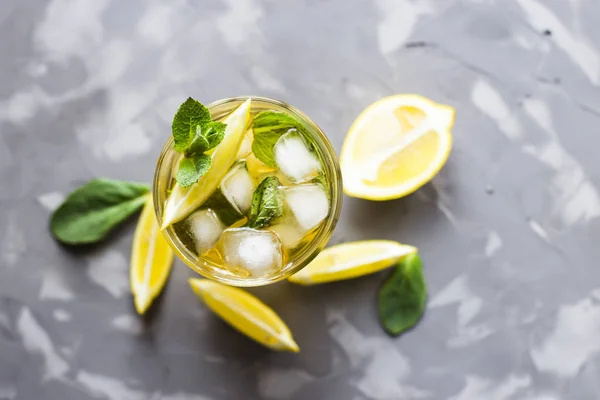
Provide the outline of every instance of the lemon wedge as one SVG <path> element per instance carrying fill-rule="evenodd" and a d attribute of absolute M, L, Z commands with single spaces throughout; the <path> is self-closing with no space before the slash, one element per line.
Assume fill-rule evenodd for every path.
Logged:
<path fill-rule="evenodd" d="M 452 137 L 450 131 L 454 122 L 455 111 L 452 107 L 435 103 L 421 96 L 409 94 L 401 94 L 382 99 L 374 103 L 364 110 L 353 123 L 347 135 L 341 152 L 340 161 L 344 183 L 344 190 L 347 195 L 372 200 L 388 200 L 402 197 L 413 192 L 433 178 L 446 162 L 452 146 Z"/>
<path fill-rule="evenodd" d="M 299 348 L 293 338 L 289 329 L 277 314 L 269 307 L 252 295 L 241 289 L 228 286 L 210 280 L 190 278 L 189 282 L 195 294 L 203 300 L 208 307 L 233 327 L 261 344 L 274 350 L 298 352 Z"/>
<path fill-rule="evenodd" d="M 174 254 L 161 232 L 157 222 L 151 197 L 148 194 L 148 199 L 144 207 L 135 231 L 132 248 L 132 253 L 130 269 L 130 284 L 136 310 L 141 315 L 148 309 L 154 298 L 159 295 L 167 280 L 172 266 Z"/>
<path fill-rule="evenodd" d="M 312 285 L 354 278 L 373 273 L 389 267 L 409 255 L 417 253 L 417 248 L 393 241 L 383 240 L 367 240 L 336 245 L 323 250 L 311 263 L 299 272 L 291 276 L 288 281 L 302 285 Z"/>
<path fill-rule="evenodd" d="M 235 161 L 250 122 L 250 115 L 251 99 L 249 98 L 227 117 L 223 122 L 227 125 L 223 139 L 211 154 L 212 164 L 208 172 L 196 183 L 189 187 L 185 188 L 176 183 L 165 204 L 161 229 L 165 229 L 172 224 L 183 219 L 205 202 L 218 186 L 221 180 Z"/>

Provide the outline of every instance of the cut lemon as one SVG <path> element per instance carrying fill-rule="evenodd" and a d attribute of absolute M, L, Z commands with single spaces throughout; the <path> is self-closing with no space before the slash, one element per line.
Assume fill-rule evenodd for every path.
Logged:
<path fill-rule="evenodd" d="M 373 200 L 388 200 L 402 197 L 413 192 L 426 183 L 440 170 L 448 158 L 452 144 L 452 137 L 450 131 L 454 122 L 455 111 L 452 107 L 435 103 L 419 95 L 402 94 L 385 98 L 374 103 L 364 110 L 353 123 L 345 139 L 340 158 L 345 193 L 350 196 Z"/>
<path fill-rule="evenodd" d="M 409 255 L 417 253 L 417 248 L 393 241 L 383 240 L 368 240 L 341 244 L 330 247 L 324 250 L 307 266 L 299 272 L 287 279 L 291 282 L 303 285 L 312 285 L 354 278 L 373 273 L 389 267 Z"/>
<path fill-rule="evenodd" d="M 190 278 L 189 282 L 195 294 L 203 300 L 208 307 L 232 326 L 249 337 L 265 346 L 275 350 L 298 352 L 299 348 L 293 338 L 289 329 L 277 314 L 269 307 L 252 295 L 241 289 L 228 286 L 210 280 Z"/>
<path fill-rule="evenodd" d="M 249 98 L 227 117 L 223 122 L 227 125 L 223 139 L 211 154 L 212 164 L 209 170 L 198 182 L 187 188 L 175 185 L 165 204 L 161 229 L 165 229 L 172 224 L 183 219 L 205 202 L 218 186 L 221 180 L 235 161 L 250 122 L 250 113 L 251 99 Z"/>
<path fill-rule="evenodd" d="M 151 197 L 149 196 L 143 210 L 134 234 L 130 271 L 130 284 L 136 310 L 140 314 L 144 314 L 154 299 L 159 295 L 167 280 L 172 266 L 174 254 L 161 232 L 157 222 Z"/>

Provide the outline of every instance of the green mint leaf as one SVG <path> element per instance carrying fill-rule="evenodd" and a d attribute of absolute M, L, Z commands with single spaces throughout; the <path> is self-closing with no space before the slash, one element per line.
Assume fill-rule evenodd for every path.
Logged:
<path fill-rule="evenodd" d="M 252 228 L 258 229 L 266 227 L 274 220 L 282 215 L 283 211 L 283 194 L 280 188 L 281 184 L 277 177 L 273 176 L 269 176 L 260 183 L 255 191 L 253 196 L 249 220 L 246 226 Z"/>
<path fill-rule="evenodd" d="M 255 156 L 264 163 L 272 167 L 276 167 L 276 163 L 274 158 L 273 149 L 278 139 L 284 134 L 291 129 L 297 129 L 305 137 L 307 136 L 301 123 L 293 117 L 283 112 L 271 111 L 263 111 L 254 118 L 252 126 L 254 137 L 252 147 Z"/>
<path fill-rule="evenodd" d="M 209 150 L 217 146 L 223 140 L 226 128 L 226 124 L 216 121 L 211 121 L 205 125 L 206 137 L 209 144 Z"/>
<path fill-rule="evenodd" d="M 378 304 L 380 320 L 385 330 L 391 335 L 396 336 L 416 325 L 424 313 L 426 303 L 427 291 L 426 285 L 422 269 L 422 262 L 417 254 L 411 254 L 402 260 L 391 275 L 384 283 L 379 291 Z"/>
<path fill-rule="evenodd" d="M 196 128 L 196 133 L 190 144 L 185 152 L 186 158 L 194 154 L 199 154 L 203 153 L 208 150 L 210 144 L 209 143 L 206 137 L 202 134 L 203 130 L 203 126 L 199 124 Z"/>
<path fill-rule="evenodd" d="M 172 126 L 172 132 L 175 144 L 174 149 L 179 152 L 184 152 L 189 146 L 195 135 L 197 126 L 209 122 L 211 118 L 209 110 L 201 103 L 189 97 L 179 108 L 173 119 Z"/>
<path fill-rule="evenodd" d="M 195 135 L 186 151 L 186 156 L 203 153 L 217 146 L 222 140 L 224 136 L 226 126 L 223 122 L 212 121 L 197 126 Z"/>
<path fill-rule="evenodd" d="M 52 215 L 50 222 L 50 228 L 54 236 L 61 242 L 74 245 L 94 243 L 103 239 L 116 227 L 141 208 L 147 200 L 148 186 L 143 184 L 104 179 L 95 179 L 80 187 L 71 193 Z"/>
<path fill-rule="evenodd" d="M 212 162 L 211 156 L 204 154 L 197 154 L 191 157 L 186 157 L 181 160 L 176 175 L 176 179 L 179 184 L 184 187 L 188 187 L 195 183 L 210 169 Z"/>

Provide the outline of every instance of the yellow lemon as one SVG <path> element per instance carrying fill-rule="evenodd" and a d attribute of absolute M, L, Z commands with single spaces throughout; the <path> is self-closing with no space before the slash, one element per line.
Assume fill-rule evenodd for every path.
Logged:
<path fill-rule="evenodd" d="M 233 327 L 261 344 L 274 350 L 298 352 L 299 348 L 293 338 L 289 329 L 281 319 L 272 309 L 255 297 L 244 290 L 204 279 L 197 279 L 191 278 L 189 282 L 195 294 L 203 300 L 208 307 Z"/>
<path fill-rule="evenodd" d="M 174 254 L 161 232 L 157 222 L 151 197 L 149 196 L 141 214 L 135 233 L 133 241 L 130 271 L 130 284 L 136 310 L 140 315 L 147 310 L 154 298 L 159 295 L 167 280 L 172 266 Z"/>
<path fill-rule="evenodd" d="M 218 186 L 221 180 L 235 161 L 245 136 L 250 120 L 251 99 L 249 98 L 227 117 L 223 122 L 227 125 L 223 139 L 211 154 L 212 162 L 211 167 L 207 173 L 200 178 L 198 182 L 186 188 L 176 183 L 166 202 L 163 217 L 161 229 L 165 229 L 172 224 L 183 219 L 205 202 Z"/>
<path fill-rule="evenodd" d="M 291 282 L 303 285 L 312 285 L 354 278 L 376 272 L 389 267 L 396 263 L 408 255 L 417 253 L 417 248 L 388 240 L 367 240 L 336 245 L 323 250 L 309 265 L 287 279 Z"/>
<path fill-rule="evenodd" d="M 347 134 L 341 153 L 340 160 L 344 184 L 344 190 L 347 195 L 371 200 L 386 200 L 398 198 L 411 193 L 429 181 L 442 167 L 448 158 L 452 145 L 452 137 L 450 131 L 454 122 L 455 111 L 452 107 L 435 103 L 421 96 L 408 94 L 401 94 L 382 99 L 374 103 L 364 110 L 354 122 Z"/>

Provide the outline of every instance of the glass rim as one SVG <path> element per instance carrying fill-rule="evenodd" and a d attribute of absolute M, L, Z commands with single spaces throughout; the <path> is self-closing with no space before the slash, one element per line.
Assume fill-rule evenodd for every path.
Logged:
<path fill-rule="evenodd" d="M 331 143 L 323 131 L 316 123 L 300 110 L 284 102 L 260 96 L 240 96 L 221 99 L 210 103 L 207 107 L 211 112 L 215 109 L 230 104 L 241 103 L 249 98 L 254 101 L 273 105 L 295 115 L 310 127 L 309 134 L 318 136 L 318 146 L 324 156 L 323 165 L 330 182 L 330 210 L 326 219 L 311 242 L 289 260 L 281 271 L 274 274 L 256 278 L 248 277 L 244 278 L 237 276 L 210 260 L 195 254 L 185 247 L 177 237 L 172 226 L 168 227 L 162 232 L 169 245 L 183 262 L 189 267 L 204 277 L 232 286 L 245 287 L 262 286 L 280 281 L 294 274 L 307 265 L 326 245 L 332 235 L 340 215 L 342 203 L 342 177 L 337 155 Z M 154 209 L 159 225 L 162 224 L 162 209 L 165 205 L 161 203 L 159 184 L 164 166 L 165 157 L 173 150 L 173 137 L 170 136 L 163 147 L 157 162 L 153 182 L 152 193 Z"/>

